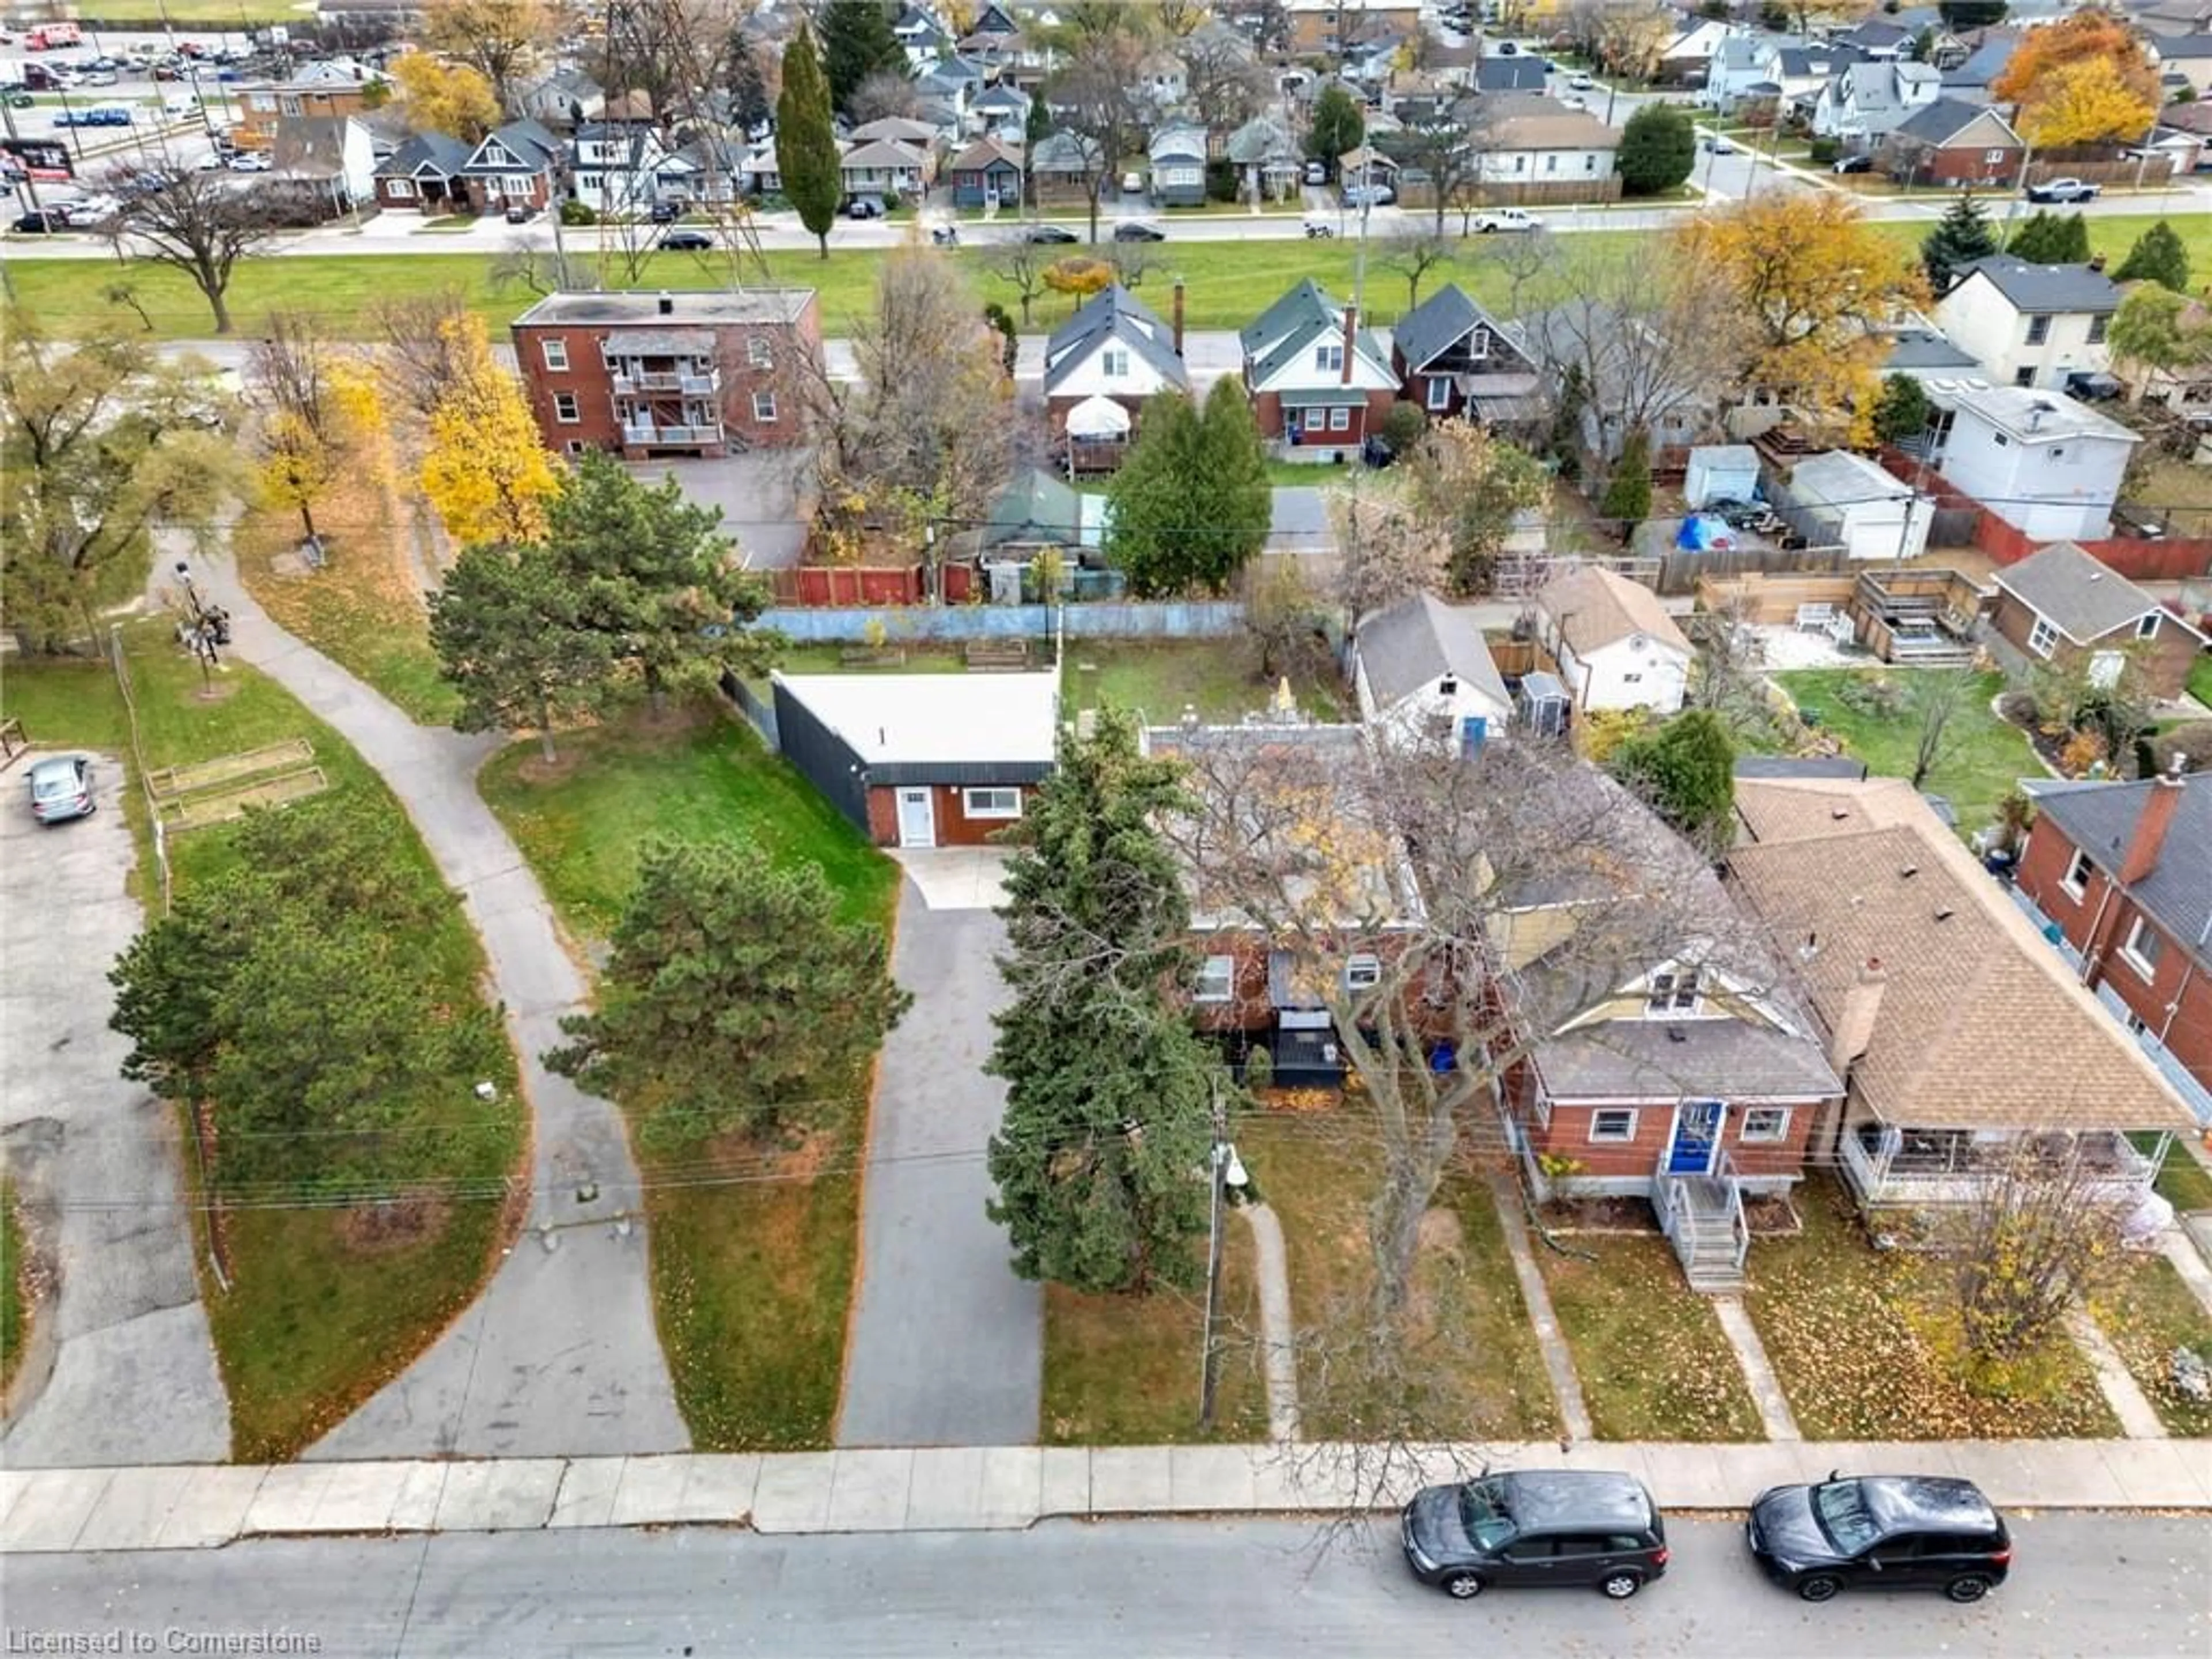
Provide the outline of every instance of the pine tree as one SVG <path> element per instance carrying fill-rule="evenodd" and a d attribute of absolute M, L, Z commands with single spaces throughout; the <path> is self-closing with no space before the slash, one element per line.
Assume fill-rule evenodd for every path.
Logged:
<path fill-rule="evenodd" d="M 1360 146 L 1365 133 L 1364 117 L 1358 104 L 1344 87 L 1334 84 L 1324 88 L 1316 100 L 1309 133 L 1309 146 L 1314 155 L 1334 169 L 1340 155 Z"/>
<path fill-rule="evenodd" d="M 1235 375 L 1218 379 L 1205 402 L 1190 470 L 1180 482 L 1190 581 L 1217 594 L 1225 592 L 1245 565 L 1264 548 L 1272 523 L 1273 492 L 1267 470 L 1265 450 L 1248 398 Z"/>
<path fill-rule="evenodd" d="M 1733 808 L 1734 743 L 1720 715 L 1711 709 L 1691 708 L 1676 715 L 1653 734 L 1629 738 L 1615 750 L 1607 765 L 1613 775 L 1640 794 L 1660 817 L 1702 850 L 1717 853 L 1723 847 Z"/>
<path fill-rule="evenodd" d="M 465 547 L 430 602 L 429 634 L 444 678 L 461 696 L 453 725 L 460 732 L 537 730 L 545 759 L 555 758 L 555 726 L 601 709 L 612 694 L 614 664 L 609 637 L 581 626 L 580 593 L 541 546 L 485 544 Z"/>
<path fill-rule="evenodd" d="M 1221 1082 L 1218 1066 L 1167 990 L 1188 974 L 1182 941 L 1189 921 L 1178 870 L 1156 826 L 1164 816 L 1188 809 L 1175 764 L 1139 756 L 1133 717 L 1109 707 L 1091 737 L 1070 743 L 1021 822 L 1006 873 L 1008 953 L 1000 963 L 1014 1000 L 996 1018 L 1000 1034 L 988 1069 L 1008 1083 L 1006 1111 L 988 1161 L 997 1194 L 988 1213 L 1010 1231 L 1018 1273 L 1096 1294 L 1194 1285 L 1202 1268 L 1194 1245 L 1206 1226 L 1210 1100 Z"/>
<path fill-rule="evenodd" d="M 1898 444 L 1919 437 L 1926 428 L 1932 406 L 1924 389 L 1914 376 L 1893 373 L 1885 378 L 1881 395 L 1873 412 L 1872 422 L 1875 435 L 1887 443 Z"/>
<path fill-rule="evenodd" d="M 1690 177 L 1695 163 L 1695 133 L 1691 120 L 1684 112 L 1666 103 L 1650 102 L 1636 111 L 1622 131 L 1615 167 L 1628 195 L 1654 195 L 1674 189 Z"/>
<path fill-rule="evenodd" d="M 828 258 L 827 237 L 842 197 L 841 160 L 832 125 L 830 94 L 811 32 L 803 27 L 796 32 L 783 57 L 783 87 L 777 103 L 776 161 L 785 194 L 793 204 L 806 229 L 817 236 L 821 258 Z"/>
<path fill-rule="evenodd" d="M 757 51 L 742 33 L 732 31 L 728 58 L 727 85 L 732 117 L 750 133 L 771 118 L 773 112 Z"/>
<path fill-rule="evenodd" d="M 882 0 L 830 0 L 819 15 L 821 56 L 833 109 L 848 113 L 853 94 L 871 74 L 885 71 L 906 77 L 910 67 L 905 51 L 892 30 L 892 13 Z"/>
<path fill-rule="evenodd" d="M 2113 276 L 2118 281 L 2145 280 L 2157 283 L 2175 293 L 2187 294 L 2191 268 L 2186 247 L 2166 219 L 2160 219 L 2140 235 Z"/>
<path fill-rule="evenodd" d="M 1600 507 L 1601 516 L 1620 521 L 1624 537 L 1650 514 L 1652 495 L 1652 475 L 1649 433 L 1640 427 L 1631 431 L 1625 441 L 1621 455 L 1614 465 Z"/>
<path fill-rule="evenodd" d="M 1190 474 L 1189 455 L 1201 446 L 1200 416 L 1185 396 L 1170 391 L 1154 397 L 1146 406 L 1136 440 L 1109 487 L 1109 509 L 1103 550 L 1140 598 L 1174 592 L 1183 585 L 1188 574 L 1181 556 L 1180 533 L 1188 523 L 1182 481 Z"/>
<path fill-rule="evenodd" d="M 1923 246 L 1922 257 L 1932 293 L 1940 297 L 1952 284 L 1957 272 L 1968 263 L 2000 252 L 1999 237 L 1971 191 L 1961 191 Z"/>
<path fill-rule="evenodd" d="M 2089 246 L 2086 222 L 2081 214 L 2058 215 L 2039 210 L 2026 221 L 2008 243 L 2006 252 L 2027 262 L 2043 264 L 2080 264 L 2089 259 Z"/>

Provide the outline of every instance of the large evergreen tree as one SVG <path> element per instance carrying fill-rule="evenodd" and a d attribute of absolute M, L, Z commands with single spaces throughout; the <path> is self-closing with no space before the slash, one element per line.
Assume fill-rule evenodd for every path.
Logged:
<path fill-rule="evenodd" d="M 1194 1243 L 1206 1228 L 1206 1167 L 1212 1097 L 1222 1085 L 1218 1061 L 1191 1029 L 1171 989 L 1189 973 L 1182 940 L 1189 920 L 1178 871 L 1156 827 L 1164 814 L 1187 809 L 1176 765 L 1139 755 L 1133 719 L 1108 708 L 1092 736 L 1069 743 L 1015 833 L 1016 849 L 1006 871 L 1008 953 L 1000 963 L 1014 1000 L 996 1018 L 1000 1034 L 988 1068 L 1008 1083 L 1006 1117 L 989 1149 L 993 1219 L 1008 1227 L 1018 1273 L 1096 1293 L 1193 1285 L 1202 1270 Z"/>
<path fill-rule="evenodd" d="M 830 91 L 811 32 L 802 26 L 784 51 L 781 90 L 777 104 L 775 155 L 783 190 L 808 231 L 817 236 L 821 258 L 828 258 L 827 237 L 842 197 L 841 157 L 835 137 Z"/>
<path fill-rule="evenodd" d="M 429 634 L 444 678 L 461 696 L 453 724 L 462 732 L 536 730 L 545 759 L 554 759 L 556 727 L 602 708 L 613 695 L 615 669 L 609 637 L 583 627 L 577 591 L 544 547 L 477 544 L 465 548 L 430 602 Z"/>
<path fill-rule="evenodd" d="M 887 72 L 906 77 L 911 69 L 903 47 L 892 31 L 893 9 L 880 0 L 831 0 L 818 14 L 822 59 L 833 108 L 849 114 L 854 93 L 871 74 Z"/>
<path fill-rule="evenodd" d="M 1613 467 L 1600 507 L 1601 516 L 1619 521 L 1624 538 L 1650 513 L 1653 483 L 1649 431 L 1639 426 L 1627 434 L 1620 456 Z"/>
<path fill-rule="evenodd" d="M 1272 523 L 1273 492 L 1267 474 L 1265 449 L 1249 400 L 1237 376 L 1224 375 L 1216 380 L 1205 402 L 1192 471 L 1183 483 L 1191 582 L 1217 594 L 1226 591 L 1246 563 L 1264 548 Z"/>
<path fill-rule="evenodd" d="M 1231 378 L 1218 381 L 1201 411 L 1177 393 L 1162 393 L 1147 405 L 1136 443 L 1110 485 L 1106 550 L 1139 595 L 1157 595 L 1190 590 L 1224 592 L 1247 562 L 1264 546 L 1272 518 L 1272 490 L 1267 479 L 1264 449 L 1243 388 Z"/>
<path fill-rule="evenodd" d="M 2081 214 L 2062 215 L 2039 210 L 2031 216 L 2013 235 L 2005 248 L 2008 252 L 2029 263 L 2053 264 L 2085 263 L 2090 256 L 2086 222 Z"/>
<path fill-rule="evenodd" d="M 1887 443 L 1899 444 L 1920 436 L 1926 428 L 1933 406 L 1918 379 L 1900 373 L 1886 375 L 1881 393 L 1871 416 L 1875 435 Z"/>
<path fill-rule="evenodd" d="M 732 117 L 749 132 L 769 120 L 774 112 L 757 50 L 740 30 L 732 30 L 727 55 L 726 83 Z"/>
<path fill-rule="evenodd" d="M 1960 191 L 1923 246 L 1922 258 L 1932 293 L 1939 297 L 1952 286 L 1957 272 L 1968 263 L 2000 252 L 1999 236 L 1970 191 Z"/>
<path fill-rule="evenodd" d="M 1333 173 L 1341 155 L 1360 146 L 1365 133 L 1364 118 L 1358 102 L 1345 88 L 1333 83 L 1323 88 L 1316 100 L 1308 136 L 1309 148 L 1314 155 L 1327 163 Z"/>
<path fill-rule="evenodd" d="M 1137 439 L 1109 486 L 1109 504 L 1104 546 L 1109 559 L 1124 573 L 1133 592 L 1141 597 L 1172 592 L 1182 587 L 1188 574 L 1182 558 L 1179 533 L 1188 521 L 1182 488 L 1201 443 L 1200 416 L 1183 394 L 1169 391 L 1155 396 L 1145 407 Z"/>
<path fill-rule="evenodd" d="M 1672 105 L 1653 100 L 1638 110 L 1628 120 L 1622 132 L 1615 165 L 1626 194 L 1650 195 L 1671 191 L 1688 179 L 1695 164 L 1695 135 L 1692 121 L 1684 111 Z"/>
<path fill-rule="evenodd" d="M 1725 847 L 1733 808 L 1734 743 L 1720 714 L 1712 709 L 1690 708 L 1677 714 L 1656 732 L 1622 742 L 1610 758 L 1607 769 L 1645 799 L 1658 815 L 1701 850 L 1717 855 Z"/>
<path fill-rule="evenodd" d="M 2177 293 L 2187 294 L 2191 274 L 2190 258 L 2185 244 L 2166 219 L 2161 218 L 2140 234 L 2113 276 L 2118 281 L 2145 280 L 2157 283 Z"/>

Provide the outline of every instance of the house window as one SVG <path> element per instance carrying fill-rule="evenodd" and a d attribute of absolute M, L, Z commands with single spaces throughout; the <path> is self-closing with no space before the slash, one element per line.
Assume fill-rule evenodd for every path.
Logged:
<path fill-rule="evenodd" d="M 544 367 L 549 371 L 561 373 L 568 371 L 569 365 L 565 340 L 548 337 L 541 341 L 541 351 Z"/>
<path fill-rule="evenodd" d="M 411 181 L 405 179 L 390 179 L 384 181 L 386 194 L 395 199 L 410 199 L 415 196 L 415 189 Z"/>
<path fill-rule="evenodd" d="M 772 343 L 766 336 L 754 335 L 747 337 L 747 356 L 749 366 L 755 368 L 767 369 L 773 368 L 773 356 Z"/>
<path fill-rule="evenodd" d="M 1231 1000 L 1233 994 L 1235 970 L 1234 957 L 1225 955 L 1206 957 L 1200 969 L 1194 994 L 1194 1000 L 1201 1003 L 1224 1003 Z"/>
<path fill-rule="evenodd" d="M 577 423 L 580 419 L 577 396 L 571 392 L 556 392 L 553 399 L 554 410 L 557 423 L 568 424 Z"/>
<path fill-rule="evenodd" d="M 2106 340 L 2109 317 L 2104 313 L 2092 316 L 2087 334 L 2087 342 L 2092 344 L 2101 343 Z"/>
<path fill-rule="evenodd" d="M 2160 613 L 2154 611 L 2147 613 L 2138 620 L 2135 631 L 2136 637 L 2140 640 L 2147 640 L 2154 637 L 2160 627 Z"/>
<path fill-rule="evenodd" d="M 1556 154 L 1547 154 L 1545 157 L 1545 165 L 1544 171 L 1548 174 L 1556 173 L 1558 169 L 1558 157 Z"/>
<path fill-rule="evenodd" d="M 1021 793 L 1018 787 L 970 787 L 963 790 L 963 812 L 968 817 L 981 819 L 1018 819 L 1022 815 Z"/>
<path fill-rule="evenodd" d="M 1339 406 L 1329 410 L 1328 429 L 1334 432 L 1344 432 L 1349 430 L 1351 423 L 1351 411 L 1349 408 Z"/>
<path fill-rule="evenodd" d="M 1372 954 L 1362 953 L 1348 957 L 1344 971 L 1344 980 L 1346 988 L 1356 991 L 1371 989 L 1381 982 L 1382 967 L 1379 957 Z"/>
<path fill-rule="evenodd" d="M 1634 1109 L 1600 1109 L 1592 1112 L 1588 1139 L 1594 1143 L 1618 1143 L 1632 1141 L 1635 1138 L 1638 1112 Z"/>
<path fill-rule="evenodd" d="M 2014 385 L 2023 387 L 2033 386 L 2036 371 L 2033 366 L 2022 366 L 2014 371 Z M 2004 434 L 1993 434 L 1996 444 L 2000 447 L 2007 447 L 2010 441 Z"/>
<path fill-rule="evenodd" d="M 1344 364 L 1343 347 L 1340 343 L 1333 342 L 1319 345 L 1316 348 L 1314 364 L 1316 370 L 1322 372 L 1340 372 Z"/>
<path fill-rule="evenodd" d="M 279 98 L 278 106 L 281 113 L 287 116 L 296 117 L 302 115 L 304 107 L 301 98 L 295 95 L 286 95 Z"/>
<path fill-rule="evenodd" d="M 1129 357 L 1126 348 L 1115 347 L 1107 349 L 1102 355 L 1102 372 L 1105 378 L 1116 380 L 1127 377 L 1129 371 Z"/>
<path fill-rule="evenodd" d="M 2027 642 L 2029 648 L 2039 656 L 2047 659 L 2051 657 L 2059 636 L 2057 629 L 2046 619 L 2038 615 L 2031 629 Z"/>
<path fill-rule="evenodd" d="M 1749 1108 L 1744 1112 L 1739 1133 L 1739 1140 L 1747 1143 L 1771 1143 L 1784 1141 L 1788 1136 L 1791 1115 L 1791 1108 Z"/>
<path fill-rule="evenodd" d="M 1651 976 L 1647 998 L 1647 1012 L 1656 1015 L 1695 1010 L 1699 996 L 1699 975 L 1696 969 L 1680 970 L 1656 973 Z"/>
<path fill-rule="evenodd" d="M 1449 409 L 1452 383 L 1448 376 L 1432 376 L 1428 378 L 1426 404 L 1431 410 L 1442 410 Z"/>
<path fill-rule="evenodd" d="M 1587 154 L 1585 157 L 1585 173 L 1594 174 L 1597 172 L 1598 158 L 1595 154 Z"/>
<path fill-rule="evenodd" d="M 508 198 L 526 199 L 532 196 L 533 181 L 526 176 L 509 175 L 501 180 L 502 191 Z"/>
<path fill-rule="evenodd" d="M 2078 850 L 2074 853 L 2061 883 L 2063 888 L 2077 902 L 2083 897 L 2094 866 L 2088 854 Z"/>
<path fill-rule="evenodd" d="M 760 423 L 772 423 L 777 421 L 778 414 L 775 395 L 772 391 L 758 391 L 752 394 L 752 413 L 754 420 Z"/>
<path fill-rule="evenodd" d="M 2138 915 L 2134 919 L 2121 952 L 2133 968 L 2147 979 L 2154 977 L 2165 947 L 2164 937 L 2149 922 L 2147 917 Z"/>
<path fill-rule="evenodd" d="M 2048 340 L 2051 319 L 2048 314 L 2034 314 L 2028 317 L 2026 343 L 2031 345 L 2043 344 Z"/>

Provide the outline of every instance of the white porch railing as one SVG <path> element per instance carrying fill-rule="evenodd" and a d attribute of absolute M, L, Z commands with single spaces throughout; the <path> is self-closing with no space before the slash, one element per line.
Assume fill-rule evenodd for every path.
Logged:
<path fill-rule="evenodd" d="M 1842 1164 L 1848 1182 L 1863 1203 L 1881 1206 L 1939 1206 L 1972 1202 L 1983 1194 L 1984 1182 L 1971 1156 L 1940 1170 L 1899 1166 L 1899 1153 L 1867 1148 L 1855 1126 L 1842 1136 Z M 2091 1183 L 2091 1190 L 2122 1200 L 2148 1191 L 2157 1168 L 2120 1134 L 2096 1137 L 2113 1165 L 2109 1175 Z"/>
<path fill-rule="evenodd" d="M 1728 1290 L 1740 1284 L 1750 1241 L 1740 1182 L 1728 1152 L 1721 1151 L 1710 1174 L 1680 1174 L 1669 1171 L 1668 1153 L 1662 1152 L 1652 1181 L 1650 1201 L 1694 1289 Z"/>

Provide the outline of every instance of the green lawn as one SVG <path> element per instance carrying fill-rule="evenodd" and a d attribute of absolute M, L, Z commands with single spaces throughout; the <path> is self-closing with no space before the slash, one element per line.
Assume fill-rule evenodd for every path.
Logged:
<path fill-rule="evenodd" d="M 700 1450 L 790 1449 L 828 1445 L 836 1410 L 858 1233 L 859 1192 L 853 1171 L 865 1143 L 867 1082 L 860 1077 L 799 1141 L 767 1147 L 733 1135 L 682 1152 L 684 1185 L 653 1179 L 674 1173 L 666 1160 L 643 1154 L 657 1320 L 682 1413 Z M 890 925 L 898 872 L 744 726 L 704 705 L 562 737 L 561 757 L 549 769 L 533 743 L 514 745 L 491 760 L 479 776 L 481 792 L 520 846 L 572 934 L 598 939 L 611 930 L 634 878 L 638 844 L 654 833 L 697 840 L 728 836 L 759 845 L 780 862 L 816 864 L 841 893 L 848 915 Z M 720 1182 L 716 1174 L 735 1170 L 754 1178 Z"/>
<path fill-rule="evenodd" d="M 23 1354 L 28 1314 L 25 1236 L 20 1216 L 17 1193 L 12 1179 L 0 1174 L 0 1395 L 4 1395 Z"/>
<path fill-rule="evenodd" d="M 1577 1371 L 1598 1438 L 1616 1441 L 1742 1441 L 1763 1438 L 1761 1422 L 1731 1350 L 1707 1299 L 1690 1288 L 1666 1239 L 1656 1237 L 1566 1237 L 1562 1244 L 1595 1261 L 1559 1254 L 1537 1243 L 1535 1251 L 1562 1331 L 1573 1351 Z"/>
<path fill-rule="evenodd" d="M 2173 1385 L 2172 1358 L 2177 1349 L 2188 1346 L 2206 1360 L 2212 1360 L 2212 1318 L 2166 1258 L 2151 1252 L 2130 1256 L 2122 1279 L 2095 1307 L 2096 1319 L 2172 1435 L 2200 1438 L 2212 1436 L 2212 1404 L 2189 1400 Z"/>
<path fill-rule="evenodd" d="M 474 1297 L 495 1261 L 503 1228 L 496 1201 L 459 1201 L 413 1211 L 413 1230 L 380 1235 L 365 1212 L 325 1209 L 233 1211 L 226 1224 L 234 1289 L 203 1285 L 220 1364 L 231 1400 L 234 1454 L 248 1462 L 294 1455 L 414 1358 Z M 227 664 L 219 701 L 203 700 L 198 668 L 171 643 L 165 625 L 146 623 L 126 631 L 146 763 L 155 768 L 209 759 L 299 736 L 308 739 L 337 798 L 349 798 L 383 822 L 382 844 L 409 880 L 444 893 L 444 885 L 411 823 L 378 775 L 331 730 L 315 720 L 274 683 L 243 665 Z M 21 717 L 34 739 L 121 751 L 126 748 L 123 702 L 108 672 L 95 664 L 31 662 L 10 665 L 0 709 Z M 500 1108 L 478 1108 L 469 1093 L 476 1076 L 453 1079 L 452 1098 L 467 1102 L 480 1127 L 434 1173 L 495 1181 L 512 1172 L 522 1145 L 520 1109 L 510 1069 L 502 1068 Z M 423 975 L 447 988 L 455 1005 L 477 997 L 483 965 L 478 944 L 455 902 L 407 946 Z M 218 826 L 173 837 L 172 860 L 179 890 L 220 871 L 233 857 L 228 835 Z M 143 841 L 143 811 L 135 784 L 125 799 Z"/>
<path fill-rule="evenodd" d="M 1990 704 L 2004 686 L 2002 675 L 1988 673 L 1952 719 L 1943 757 L 1929 775 L 1923 787 L 1951 800 L 1962 833 L 1970 833 L 1994 820 L 1997 802 L 2022 778 L 2045 775 L 2023 732 L 1996 717 Z M 1886 675 L 1899 685 L 1910 685 L 1912 675 L 1942 671 L 1873 668 L 1782 672 L 1772 676 L 1803 710 L 1817 710 L 1822 728 L 1835 733 L 1852 756 L 1864 761 L 1878 775 L 1909 777 L 1913 769 L 1919 736 L 1917 723 L 1909 712 L 1886 718 L 1864 713 L 1845 703 L 1838 692 L 1856 676 Z"/>
<path fill-rule="evenodd" d="M 2183 1141 L 2177 1138 L 2168 1147 L 2154 1183 L 2155 1190 L 2180 1211 L 2212 1211 L 2212 1174 Z M 2147 1157 L 2154 1152 L 2157 1136 L 2148 1132 L 2129 1137 Z"/>
<path fill-rule="evenodd" d="M 1267 707 L 1278 684 L 1261 674 L 1257 652 L 1248 640 L 1235 635 L 1225 639 L 1149 641 L 1070 641 L 1062 669 L 1064 698 L 1071 708 L 1093 708 L 1103 703 L 1137 711 L 1152 725 L 1172 724 L 1191 706 L 1203 720 L 1227 723 Z M 1299 708 L 1319 719 L 1342 718 L 1345 702 L 1324 658 L 1291 678 Z"/>
<path fill-rule="evenodd" d="M 2198 702 L 2212 708 L 2212 652 L 2201 655 L 2191 666 L 2186 683 L 2189 694 Z"/>
<path fill-rule="evenodd" d="M 967 672 L 964 659 L 957 647 L 933 647 L 925 645 L 901 645 L 894 641 L 883 648 L 887 652 L 902 653 L 902 659 L 873 662 L 846 661 L 846 653 L 868 647 L 830 644 L 794 644 L 780 650 L 773 667 L 787 674 L 862 673 L 962 673 Z M 1040 641 L 1032 646 L 1041 653 L 1040 660 L 1048 660 L 1049 647 Z"/>
<path fill-rule="evenodd" d="M 1800 1236 L 1757 1239 L 1747 1259 L 1751 1284 L 1745 1301 L 1796 1420 L 1808 1441 L 2108 1437 L 2118 1431 L 2085 1359 L 2063 1335 L 2055 1340 L 2014 1395 L 1975 1393 L 1957 1376 L 1948 1352 L 1955 1317 L 1945 1317 L 1942 1261 L 1904 1250 L 1876 1251 L 1869 1242 L 1838 1181 L 1817 1176 L 1801 1187 L 1796 1201 L 1805 1225 Z"/>

